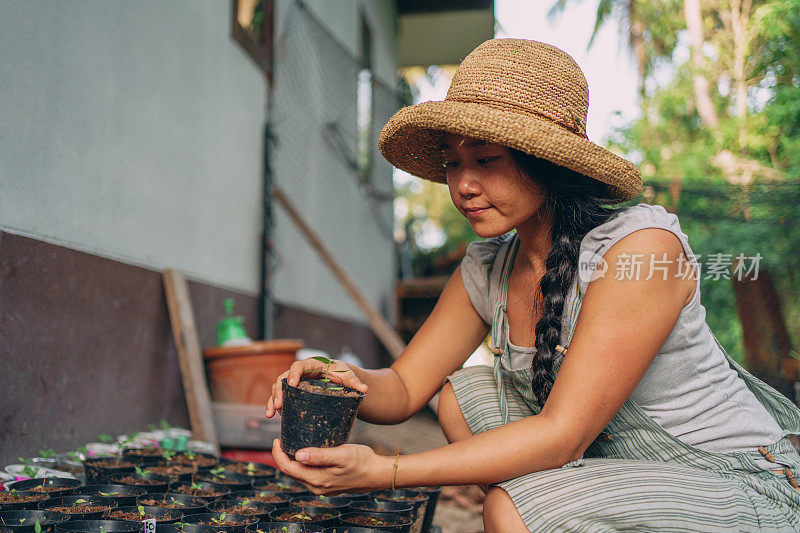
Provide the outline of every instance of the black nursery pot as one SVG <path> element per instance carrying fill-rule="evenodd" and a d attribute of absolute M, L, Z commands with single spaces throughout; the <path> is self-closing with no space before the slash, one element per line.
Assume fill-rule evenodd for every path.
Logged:
<path fill-rule="evenodd" d="M 358 393 L 356 397 L 337 396 L 307 391 L 288 385 L 287 380 L 282 380 L 283 406 L 281 428 L 281 446 L 284 452 L 293 456 L 298 450 L 308 447 L 334 447 L 347 443 L 360 404 L 364 397 L 364 393 L 348 387 L 343 387 L 344 390 Z M 334 386 L 341 387 L 341 385 L 315 380 L 302 380 L 323 389 Z"/>
<path fill-rule="evenodd" d="M 179 481 L 169 484 L 168 494 L 186 494 L 201 497 L 209 502 L 228 497 L 231 492 L 229 488 L 220 488 L 211 483 L 205 482 L 198 482 L 194 484 L 200 487 L 200 488 L 197 494 L 187 494 L 184 490 L 192 491 L 191 486 L 193 483 L 189 481 Z M 213 491 L 210 493 L 207 491 Z"/>
<path fill-rule="evenodd" d="M 135 522 L 125 522 L 109 520 L 70 520 L 56 525 L 56 533 L 136 533 L 142 531 L 142 524 Z"/>
<path fill-rule="evenodd" d="M 339 523 L 340 511 L 333 509 L 309 508 L 304 508 L 293 505 L 272 511 L 269 516 L 270 521 L 277 522 L 284 522 L 297 523 L 327 527 L 335 525 Z M 302 515 L 310 516 L 311 520 L 296 519 L 292 518 L 294 515 Z M 326 514 L 331 516 L 326 518 Z"/>
<path fill-rule="evenodd" d="M 142 476 L 134 473 L 129 473 L 118 475 L 111 477 L 110 482 L 116 484 L 133 487 L 139 487 L 144 489 L 148 493 L 163 493 L 167 491 L 169 486 L 170 480 L 168 477 L 153 473 L 147 473 Z"/>
<path fill-rule="evenodd" d="M 87 485 L 102 484 L 109 484 L 111 477 L 134 472 L 134 468 L 137 463 L 132 459 L 123 458 L 118 460 L 114 458 L 100 457 L 96 458 L 87 459 L 83 461 L 85 479 Z"/>
<path fill-rule="evenodd" d="M 352 501 L 348 507 L 348 512 L 367 511 L 372 512 L 391 513 L 399 515 L 413 520 L 416 515 L 414 506 L 408 503 L 382 500 L 375 501 L 373 500 Z"/>
<path fill-rule="evenodd" d="M 268 491 L 248 490 L 244 490 L 242 491 L 236 491 L 231 494 L 230 498 L 237 501 L 247 500 L 264 503 L 269 503 L 275 505 L 277 507 L 288 505 L 292 499 L 292 495 L 288 493 L 280 493 Z"/>
<path fill-rule="evenodd" d="M 432 487 L 418 487 L 413 489 L 421 492 L 427 496 L 427 502 L 424 509 L 424 517 L 421 532 L 426 533 L 430 530 L 434 516 L 439 497 L 441 491 L 441 487 L 436 486 Z"/>
<path fill-rule="evenodd" d="M 244 500 L 234 499 L 225 499 L 216 501 L 207 505 L 208 512 L 217 513 L 225 512 L 225 513 L 242 515 L 256 518 L 260 521 L 267 521 L 270 512 L 276 509 L 286 507 L 286 504 L 276 505 L 276 504 L 253 501 L 244 502 Z M 226 510 L 232 508 L 243 508 L 247 510 L 246 512 L 238 510 Z"/>
<path fill-rule="evenodd" d="M 282 521 L 273 521 L 271 522 L 264 522 L 248 525 L 245 530 L 247 533 L 323 533 L 329 530 L 321 526 L 311 525 Z"/>
<path fill-rule="evenodd" d="M 253 485 L 253 489 L 257 491 L 273 492 L 282 494 L 299 495 L 301 494 L 306 495 L 311 494 L 308 488 L 292 478 L 287 476 L 279 475 L 274 478 L 268 479 L 262 483 Z"/>
<path fill-rule="evenodd" d="M 148 506 L 141 506 L 146 514 L 145 518 L 155 518 L 157 523 L 173 523 L 183 518 L 184 512 L 174 509 L 170 509 Z M 131 512 L 139 515 L 139 506 L 125 506 L 107 511 L 104 515 L 103 519 L 137 523 L 141 525 L 143 518 L 138 517 L 134 520 L 112 516 L 116 512 Z"/>
<path fill-rule="evenodd" d="M 187 516 L 183 519 L 184 523 L 204 526 L 211 529 L 204 529 L 201 531 L 209 531 L 244 532 L 246 525 L 253 524 L 258 522 L 258 518 L 253 516 L 234 514 L 206 513 L 200 513 Z M 244 524 L 232 524 L 237 522 L 247 522 Z M 184 531 L 187 531 L 188 526 L 184 526 Z M 200 533 L 200 531 L 195 532 Z"/>
<path fill-rule="evenodd" d="M 230 472 L 225 472 L 218 476 L 213 475 L 209 473 L 202 475 L 195 476 L 195 479 L 204 482 L 209 483 L 218 489 L 231 491 L 248 490 L 252 487 L 250 478 Z"/>
<path fill-rule="evenodd" d="M 49 494 L 30 491 L 17 491 L 17 495 L 13 496 L 10 492 L 2 492 L 3 495 L 9 498 L 8 501 L 0 503 L 0 511 L 23 510 L 33 510 L 38 509 L 40 504 L 49 498 Z"/>
<path fill-rule="evenodd" d="M 365 511 L 355 511 L 341 515 L 341 523 L 345 525 L 351 525 L 369 528 L 380 531 L 389 531 L 397 533 L 410 533 L 413 522 L 412 519 L 407 517 L 392 513 Z M 387 524 L 388 525 L 368 524 L 360 524 L 352 520 L 360 516 L 369 517 Z"/>
<path fill-rule="evenodd" d="M 40 504 L 40 509 L 58 512 L 68 516 L 70 520 L 89 520 L 100 519 L 107 510 L 117 507 L 117 503 L 112 500 L 101 497 L 81 495 L 73 495 L 56 498 L 46 500 Z M 76 510 L 76 506 L 80 507 L 84 506 L 101 507 L 99 510 L 87 511 Z M 69 511 L 55 508 L 69 508 Z M 75 512 L 71 511 L 75 508 Z"/>
<path fill-rule="evenodd" d="M 412 531 L 417 532 L 423 531 L 422 526 L 424 520 L 425 506 L 428 500 L 427 496 L 418 490 L 406 489 L 399 489 L 395 490 L 387 490 L 376 493 L 374 498 L 382 500 L 405 503 L 414 506 L 414 513 L 411 518 L 414 520 Z"/>
<path fill-rule="evenodd" d="M 27 491 L 47 494 L 51 497 L 58 497 L 72 494 L 76 488 L 81 485 L 80 481 L 74 479 L 60 478 L 36 478 L 32 479 L 18 481 L 8 484 L 8 490 Z"/>
<path fill-rule="evenodd" d="M 252 484 L 259 484 L 278 475 L 278 470 L 270 465 L 250 462 L 235 461 L 223 459 L 220 464 L 226 472 L 233 472 L 237 474 L 246 476 L 251 479 Z"/>
<path fill-rule="evenodd" d="M 186 515 L 205 512 L 206 507 L 210 501 L 202 498 L 181 494 L 159 493 L 148 493 L 143 495 L 137 496 L 136 505 L 146 505 L 171 509 L 175 509 Z"/>
<path fill-rule="evenodd" d="M 292 504 L 300 506 L 304 508 L 336 509 L 343 513 L 344 511 L 353 500 L 351 497 L 341 496 L 318 496 L 311 494 L 294 495 L 292 499 Z"/>
<path fill-rule="evenodd" d="M 36 523 L 38 521 L 41 527 L 42 533 L 46 533 L 54 531 L 56 524 L 68 520 L 68 516 L 57 512 L 41 510 L 15 510 L 0 512 L 0 530 L 5 529 L 11 530 L 14 533 L 35 533 Z"/>
<path fill-rule="evenodd" d="M 118 484 L 108 484 L 104 485 L 88 485 L 75 488 L 74 495 L 94 496 L 98 496 L 112 500 L 116 502 L 118 506 L 126 506 L 135 505 L 137 496 L 145 494 L 146 490 L 140 487 Z"/>

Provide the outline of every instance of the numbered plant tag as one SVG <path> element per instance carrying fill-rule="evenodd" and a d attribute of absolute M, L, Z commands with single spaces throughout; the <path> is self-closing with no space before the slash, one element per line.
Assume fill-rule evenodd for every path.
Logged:
<path fill-rule="evenodd" d="M 144 533 L 155 533 L 156 529 L 156 519 L 152 518 L 154 519 L 147 519 L 143 520 Z"/>

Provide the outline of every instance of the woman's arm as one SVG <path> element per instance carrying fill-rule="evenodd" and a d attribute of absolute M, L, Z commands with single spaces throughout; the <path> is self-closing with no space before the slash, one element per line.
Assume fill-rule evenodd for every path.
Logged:
<path fill-rule="evenodd" d="M 363 369 L 354 365 L 346 365 L 358 380 L 344 383 L 352 387 L 359 382 L 365 384 L 367 393 L 358 411 L 359 418 L 374 423 L 389 424 L 401 422 L 420 410 L 441 387 L 445 378 L 461 367 L 486 336 L 488 328 L 472 306 L 463 283 L 459 267 L 449 280 L 433 311 L 399 358 L 390 368 L 375 370 Z M 308 371 L 308 365 L 319 364 L 312 362 L 296 362 L 287 374 L 278 379 L 278 384 L 284 376 L 291 385 L 296 385 L 302 375 Z M 271 416 L 283 405 L 279 385 L 267 403 L 267 417 Z M 333 372 L 332 379 L 348 379 L 348 374 L 338 375 Z M 341 368 L 339 363 L 331 369 Z"/>
<path fill-rule="evenodd" d="M 573 338 L 542 413 L 500 427 L 445 447 L 400 457 L 395 486 L 493 483 L 531 472 L 557 467 L 579 457 L 608 423 L 630 395 L 672 330 L 683 307 L 694 291 L 695 281 L 677 278 L 678 258 L 683 252 L 679 240 L 671 233 L 657 228 L 636 231 L 619 241 L 604 255 L 609 267 L 605 276 L 591 282 L 584 298 Z M 317 493 L 386 487 L 390 484 L 394 457 L 378 457 L 367 447 L 346 445 L 336 448 L 325 449 L 311 448 L 295 455 L 300 462 L 292 461 L 276 447 L 274 455 L 281 470 L 304 481 Z M 669 261 L 663 280 L 660 272 L 646 280 L 648 272 L 643 267 L 641 277 L 632 280 L 616 279 L 617 268 L 633 255 L 643 253 L 647 259 L 653 252 L 660 261 L 665 252 Z"/>

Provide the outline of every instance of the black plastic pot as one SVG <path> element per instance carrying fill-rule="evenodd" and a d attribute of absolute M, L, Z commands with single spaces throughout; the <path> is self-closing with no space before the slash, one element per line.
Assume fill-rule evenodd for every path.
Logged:
<path fill-rule="evenodd" d="M 301 495 L 292 496 L 292 504 L 305 508 L 334 509 L 344 512 L 352 501 L 352 498 L 340 496 L 319 496 L 311 494 L 305 495 Z"/>
<path fill-rule="evenodd" d="M 206 512 L 206 507 L 209 502 L 202 498 L 180 494 L 160 493 L 148 493 L 137 497 L 136 504 L 175 509 L 181 512 L 186 516 L 197 513 Z M 143 503 L 146 501 L 153 501 L 157 503 Z"/>
<path fill-rule="evenodd" d="M 283 404 L 281 427 L 281 446 L 284 452 L 293 456 L 298 450 L 308 447 L 334 447 L 347 443 L 360 404 L 364 397 L 364 393 L 348 387 L 342 387 L 346 390 L 358 393 L 357 397 L 334 396 L 328 394 L 312 392 L 288 385 L 287 380 L 282 380 Z M 330 387 L 341 387 L 341 385 L 317 380 L 303 380 L 322 389 Z"/>
<path fill-rule="evenodd" d="M 252 486 L 250 478 L 229 472 L 225 472 L 218 476 L 207 473 L 202 475 L 195 476 L 194 479 L 203 482 L 207 482 L 220 489 L 225 489 L 230 491 L 249 490 Z"/>
<path fill-rule="evenodd" d="M 112 500 L 116 502 L 118 506 L 124 506 L 135 505 L 136 501 L 136 497 L 147 492 L 144 488 L 133 486 L 118 484 L 108 484 L 104 485 L 89 485 L 77 487 L 73 494 L 77 495 L 92 496 L 98 496 Z"/>
<path fill-rule="evenodd" d="M 248 501 L 236 499 L 222 499 L 207 505 L 208 512 L 217 513 L 223 512 L 247 516 L 255 517 L 260 521 L 268 521 L 268 514 L 275 509 L 288 507 L 284 504 L 277 505 L 270 503 L 266 503 L 255 501 Z M 237 508 L 235 511 L 227 511 L 226 508 Z M 238 508 L 243 508 L 247 510 L 247 512 L 238 511 Z"/>
<path fill-rule="evenodd" d="M 205 472 L 220 466 L 220 459 L 216 456 L 211 454 L 196 452 L 181 452 L 172 461 L 173 463 L 193 466 L 198 472 Z"/>
<path fill-rule="evenodd" d="M 83 462 L 85 479 L 87 485 L 102 484 L 109 484 L 111 477 L 117 476 L 123 474 L 133 473 L 137 462 L 127 459 L 118 459 L 112 458 L 100 457 L 98 458 L 85 459 Z M 114 463 L 117 463 L 116 467 Z"/>
<path fill-rule="evenodd" d="M 224 468 L 226 472 L 231 472 L 251 478 L 251 484 L 259 484 L 278 475 L 278 470 L 269 465 L 258 463 L 237 461 L 227 460 L 223 459 L 220 465 Z"/>
<path fill-rule="evenodd" d="M 176 522 L 184 517 L 183 513 L 174 509 L 170 509 L 148 506 L 141 506 L 148 517 L 155 518 L 157 523 L 172 523 Z M 104 519 L 127 522 L 141 523 L 143 517 L 136 520 L 129 520 L 112 516 L 116 511 L 139 513 L 138 506 L 123 506 L 109 511 L 104 514 Z"/>
<path fill-rule="evenodd" d="M 56 533 L 137 533 L 142 531 L 142 524 L 134 522 L 127 522 L 108 520 L 70 520 L 56 525 Z"/>
<path fill-rule="evenodd" d="M 244 532 L 246 525 L 257 523 L 260 520 L 256 517 L 246 515 L 232 514 L 208 513 L 200 513 L 184 517 L 183 522 L 189 524 L 206 525 L 213 528 L 213 531 Z M 246 524 L 229 524 L 232 522 L 246 522 Z M 199 524 L 202 522 L 210 522 L 207 524 Z M 187 526 L 184 526 L 184 531 L 186 531 Z"/>
<path fill-rule="evenodd" d="M 40 510 L 13 510 L 0 512 L 0 530 L 6 529 L 10 530 L 14 533 L 34 533 L 36 528 L 36 523 L 38 520 L 42 532 L 46 533 L 54 531 L 56 524 L 68 520 L 68 516 L 56 512 Z"/>
<path fill-rule="evenodd" d="M 49 497 L 57 497 L 69 495 L 73 493 L 76 487 L 81 485 L 80 481 L 73 479 L 48 477 L 50 478 L 37 478 L 26 480 L 21 480 L 8 484 L 7 490 L 27 491 L 48 494 Z"/>
<path fill-rule="evenodd" d="M 192 466 L 171 462 L 167 462 L 163 460 L 154 463 L 148 464 L 145 470 L 150 473 L 167 478 L 170 482 L 179 481 L 188 481 L 197 476 L 198 472 L 196 468 Z"/>
<path fill-rule="evenodd" d="M 138 487 L 143 489 L 148 493 L 163 493 L 167 491 L 169 486 L 170 481 L 168 477 L 152 473 L 147 473 L 141 476 L 135 473 L 130 473 L 111 477 L 110 483 L 134 487 Z"/>
<path fill-rule="evenodd" d="M 421 492 L 428 497 L 425 508 L 421 531 L 424 533 L 428 533 L 431 527 L 439 497 L 442 488 L 437 486 L 435 487 L 418 487 L 413 489 Z"/>
<path fill-rule="evenodd" d="M 247 490 L 231 492 L 230 499 L 237 500 L 247 500 L 273 504 L 277 507 L 282 505 L 285 506 L 289 504 L 292 499 L 292 495 L 287 493 L 278 493 L 267 491 Z"/>
<path fill-rule="evenodd" d="M 386 490 L 375 493 L 374 497 L 379 500 L 399 502 L 410 504 L 414 506 L 413 523 L 411 531 L 417 533 L 423 531 L 422 526 L 424 519 L 425 511 L 424 507 L 428 500 L 427 496 L 418 490 L 404 489 L 399 489 L 395 490 Z"/>
<path fill-rule="evenodd" d="M 327 527 L 337 525 L 341 514 L 340 511 L 333 509 L 309 508 L 304 508 L 293 505 L 272 511 L 269 516 L 270 521 L 279 522 L 290 522 Z M 311 517 L 311 520 L 291 519 L 292 516 L 302 514 Z M 322 517 L 329 514 L 334 516 L 328 518 Z M 288 516 L 282 517 L 286 512 Z"/>
<path fill-rule="evenodd" d="M 412 519 L 407 517 L 392 513 L 377 512 L 371 511 L 356 511 L 341 515 L 341 521 L 342 525 L 352 525 L 362 527 L 366 527 L 382 531 L 389 531 L 399 533 L 410 533 L 413 522 Z M 355 523 L 352 519 L 358 516 L 364 516 L 371 517 L 377 520 L 390 523 L 392 525 L 364 524 Z"/>
<path fill-rule="evenodd" d="M 163 460 L 164 449 L 157 447 L 152 447 L 150 448 L 126 448 L 122 450 L 122 454 L 123 458 L 143 467 L 147 465 L 153 464 Z"/>
<path fill-rule="evenodd" d="M 311 494 L 308 488 L 295 480 L 287 476 L 280 475 L 268 480 L 264 484 L 253 485 L 253 489 L 259 491 L 293 494 Z"/>
<path fill-rule="evenodd" d="M 224 489 L 207 482 L 197 482 L 196 484 L 204 491 L 211 490 L 220 494 L 216 495 L 196 495 L 210 502 L 227 497 L 232 493 L 226 486 Z M 168 493 L 185 494 L 184 492 L 179 492 L 178 488 L 191 487 L 192 482 L 186 481 L 178 481 L 176 482 L 170 483 Z"/>
<path fill-rule="evenodd" d="M 255 524 L 248 525 L 245 532 L 252 533 L 323 533 L 329 530 L 321 526 L 308 525 L 300 523 L 296 523 L 283 521 L 273 521 L 271 522 L 262 522 Z"/>
<path fill-rule="evenodd" d="M 348 512 L 366 511 L 373 512 L 390 513 L 399 515 L 413 520 L 416 516 L 416 510 L 414 506 L 407 503 L 382 500 L 362 500 L 349 503 Z"/>
<path fill-rule="evenodd" d="M 106 510 L 115 508 L 119 505 L 111 499 L 95 496 L 75 495 L 47 499 L 40 504 L 39 508 L 43 510 L 54 510 L 68 516 L 70 520 L 89 520 L 100 519 Z M 56 507 L 71 508 L 77 505 L 102 506 L 103 509 L 96 511 L 72 512 L 61 510 L 55 510 Z"/>
<path fill-rule="evenodd" d="M 0 503 L 0 511 L 23 510 L 33 510 L 38 509 L 40 504 L 49 498 L 49 494 L 30 491 L 17 491 L 17 496 L 13 496 L 10 492 L 3 492 L 4 495 L 8 496 L 13 500 L 5 503 Z M 33 498 L 35 499 L 24 501 L 28 498 Z"/>

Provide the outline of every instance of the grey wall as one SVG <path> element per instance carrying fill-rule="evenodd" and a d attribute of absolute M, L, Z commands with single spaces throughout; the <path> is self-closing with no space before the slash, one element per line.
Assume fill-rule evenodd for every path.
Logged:
<path fill-rule="evenodd" d="M 197 279 L 255 294 L 259 287 L 259 237 L 261 222 L 262 129 L 265 118 L 266 83 L 260 70 L 231 36 L 231 2 L 216 0 L 189 0 L 118 2 L 84 0 L 60 2 L 1 0 L 0 11 L 0 227 L 95 254 L 157 269 L 170 266 L 183 270 Z"/>

